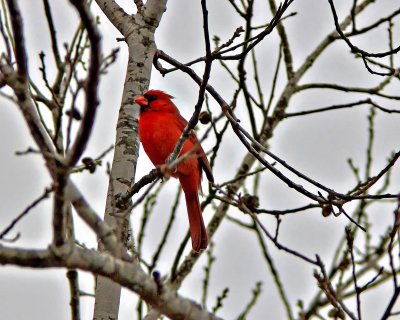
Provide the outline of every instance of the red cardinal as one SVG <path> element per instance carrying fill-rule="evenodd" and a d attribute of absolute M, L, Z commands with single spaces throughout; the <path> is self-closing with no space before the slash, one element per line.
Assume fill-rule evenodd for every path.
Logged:
<path fill-rule="evenodd" d="M 187 122 L 180 114 L 178 109 L 171 100 L 173 97 L 159 90 L 149 90 L 144 95 L 137 98 L 135 102 L 140 105 L 141 109 L 139 121 L 139 134 L 141 142 L 146 153 L 155 166 L 166 164 L 168 158 L 173 151 L 178 140 L 187 124 Z M 197 252 L 201 249 L 206 249 L 208 244 L 207 233 L 204 224 L 198 196 L 198 192 L 201 191 L 201 179 L 203 169 L 209 181 L 213 182 L 213 177 L 211 168 L 206 156 L 193 131 L 185 142 L 181 151 L 180 156 L 190 151 L 194 154 L 180 162 L 172 173 L 173 177 L 178 178 L 185 194 L 186 204 L 188 213 L 192 246 L 193 250 Z"/>

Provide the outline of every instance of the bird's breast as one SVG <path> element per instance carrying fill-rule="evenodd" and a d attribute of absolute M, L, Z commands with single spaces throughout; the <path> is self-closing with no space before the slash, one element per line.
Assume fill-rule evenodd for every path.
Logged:
<path fill-rule="evenodd" d="M 174 121 L 171 121 L 170 116 L 157 112 L 146 112 L 141 115 L 139 121 L 139 134 L 141 142 L 146 153 L 152 162 L 156 165 L 164 164 L 167 158 L 173 150 L 182 132 L 174 125 Z"/>

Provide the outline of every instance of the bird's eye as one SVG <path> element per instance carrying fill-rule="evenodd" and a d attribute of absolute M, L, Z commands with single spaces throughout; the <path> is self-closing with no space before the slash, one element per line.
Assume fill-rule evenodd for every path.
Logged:
<path fill-rule="evenodd" d="M 152 103 L 150 102 L 157 100 L 157 96 L 156 95 L 146 94 L 143 96 L 147 99 L 148 103 Z"/>

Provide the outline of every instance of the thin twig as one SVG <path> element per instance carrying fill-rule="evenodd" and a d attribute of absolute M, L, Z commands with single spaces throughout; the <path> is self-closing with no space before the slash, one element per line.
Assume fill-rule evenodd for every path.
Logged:
<path fill-rule="evenodd" d="M 8 234 L 8 232 L 12 230 L 17 223 L 24 217 L 36 206 L 45 199 L 49 198 L 50 193 L 53 192 L 53 188 L 46 188 L 41 196 L 38 198 L 31 204 L 22 212 L 15 218 L 13 220 L 8 227 L 5 228 L 0 234 L 0 240 L 4 238 L 4 236 Z"/>
<path fill-rule="evenodd" d="M 74 143 L 66 156 L 66 164 L 70 167 L 74 166 L 84 151 L 94 124 L 94 120 L 96 113 L 97 107 L 99 103 L 98 98 L 98 86 L 100 78 L 101 60 L 102 53 L 101 48 L 101 38 L 95 22 L 85 3 L 78 0 L 70 0 L 77 10 L 84 26 L 87 32 L 90 43 L 90 62 L 87 79 L 85 85 L 85 89 L 86 93 L 85 98 L 85 109 L 79 129 Z"/>

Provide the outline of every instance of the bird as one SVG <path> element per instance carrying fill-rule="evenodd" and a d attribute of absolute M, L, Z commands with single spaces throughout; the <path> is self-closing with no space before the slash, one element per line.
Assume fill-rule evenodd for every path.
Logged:
<path fill-rule="evenodd" d="M 182 117 L 177 107 L 172 101 L 173 97 L 165 92 L 158 90 L 149 90 L 134 100 L 140 106 L 139 127 L 139 137 L 144 150 L 151 161 L 156 167 L 161 166 L 166 164 L 188 122 Z M 202 215 L 199 199 L 199 192 L 202 192 L 201 187 L 202 171 L 206 174 L 208 180 L 213 183 L 214 179 L 211 167 L 206 155 L 197 138 L 192 129 L 188 138 L 184 143 L 179 156 L 189 153 L 170 173 L 171 176 L 178 179 L 184 192 L 188 216 L 192 248 L 196 253 L 202 249 L 206 249 L 208 245 L 208 238 Z"/>

